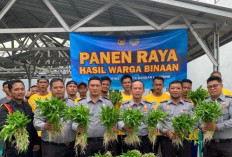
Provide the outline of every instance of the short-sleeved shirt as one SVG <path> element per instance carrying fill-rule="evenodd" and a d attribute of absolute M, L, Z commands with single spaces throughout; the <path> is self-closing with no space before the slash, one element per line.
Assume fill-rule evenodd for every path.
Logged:
<path fill-rule="evenodd" d="M 130 108 L 134 110 L 139 109 L 140 109 L 141 113 L 142 111 L 144 115 L 144 120 L 145 120 L 149 112 L 150 112 L 155 109 L 154 108 L 154 107 L 151 102 L 145 100 L 141 100 L 140 104 L 135 104 L 133 98 L 132 100 L 123 102 L 120 108 L 121 111 L 122 109 L 122 111 Z M 147 124 L 146 124 L 142 122 L 140 126 L 138 128 L 138 135 L 140 136 L 144 136 L 148 135 L 148 133 Z M 123 130 L 123 128 L 125 125 L 123 121 L 120 121 L 118 124 L 119 129 Z"/>
<path fill-rule="evenodd" d="M 90 111 L 90 119 L 88 127 L 87 134 L 88 138 L 99 137 L 103 137 L 104 134 L 107 128 L 104 125 L 103 127 L 99 118 L 101 115 L 101 107 L 104 106 L 109 106 L 113 108 L 113 106 L 111 102 L 108 98 L 100 96 L 96 103 L 94 103 L 90 97 L 84 98 L 83 98 L 80 100 L 79 100 L 77 105 L 84 104 L 82 105 L 88 106 L 88 107 Z M 73 130 L 77 130 L 77 128 L 78 124 L 74 123 L 73 124 Z"/>
<path fill-rule="evenodd" d="M 160 102 L 170 99 L 170 95 L 166 93 L 162 93 L 162 95 L 158 97 L 156 95 L 155 97 L 153 93 L 150 94 L 144 97 L 144 100 L 146 100 L 154 103 L 154 108 L 157 109 L 160 103 Z"/>

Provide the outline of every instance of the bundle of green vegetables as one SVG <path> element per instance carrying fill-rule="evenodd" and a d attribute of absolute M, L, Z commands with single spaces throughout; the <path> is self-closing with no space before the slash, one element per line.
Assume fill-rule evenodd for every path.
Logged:
<path fill-rule="evenodd" d="M 113 89 L 109 91 L 109 98 L 112 103 L 114 106 L 115 107 L 118 103 L 122 101 L 122 96 L 121 92 Z"/>
<path fill-rule="evenodd" d="M 148 126 L 148 137 L 150 141 L 153 145 L 153 147 L 156 142 L 156 137 L 157 137 L 155 133 L 154 135 L 154 131 L 157 127 L 157 125 L 159 122 L 163 124 L 162 122 L 164 118 L 168 116 L 166 112 L 162 112 L 162 111 L 158 109 L 159 110 L 154 111 L 156 110 L 154 110 L 147 115 L 146 122 Z"/>
<path fill-rule="evenodd" d="M 124 110 L 122 114 L 122 121 L 124 121 L 125 127 L 132 128 L 133 128 L 133 130 L 132 132 L 128 132 L 126 137 L 125 138 L 125 143 L 128 145 L 133 145 L 135 146 L 140 144 L 140 140 L 138 136 L 138 128 L 141 124 L 142 121 L 143 123 L 143 118 L 144 116 L 142 112 L 141 112 L 139 108 L 135 110 L 134 110 L 130 108 L 125 110 Z"/>
<path fill-rule="evenodd" d="M 49 137 L 49 141 L 50 140 L 59 136 L 63 135 L 64 131 L 63 125 L 61 123 L 61 119 L 65 118 L 66 117 L 66 113 L 68 109 L 68 107 L 65 102 L 61 99 L 59 100 L 58 98 L 54 97 L 50 99 L 41 100 L 39 99 L 36 101 L 37 107 L 35 108 L 39 110 L 39 115 L 46 118 L 49 123 L 53 125 L 53 130 L 48 130 Z"/>
<path fill-rule="evenodd" d="M 157 157 L 155 154 L 151 153 L 147 153 L 142 156 L 143 157 Z"/>
<path fill-rule="evenodd" d="M 197 91 L 190 91 L 187 95 L 187 97 L 195 104 L 193 105 L 197 105 L 199 104 L 208 97 L 209 97 L 209 93 L 204 89 L 203 89 L 201 85 L 198 89 L 195 90 Z"/>
<path fill-rule="evenodd" d="M 76 154 L 78 154 L 77 149 L 78 151 L 78 147 L 80 147 L 83 154 L 85 153 L 84 151 L 87 145 L 87 133 L 90 116 L 89 115 L 90 111 L 88 107 L 81 104 L 73 108 L 69 108 L 68 112 L 67 116 L 68 114 L 69 119 L 71 119 L 74 121 L 72 122 L 78 123 L 78 127 L 82 126 L 84 128 L 84 132 L 76 135 L 75 146 Z"/>
<path fill-rule="evenodd" d="M 112 154 L 110 152 L 106 152 L 103 156 L 101 153 L 95 153 L 93 157 L 112 157 Z"/>
<path fill-rule="evenodd" d="M 203 101 L 201 104 L 201 105 L 196 106 L 195 110 L 195 114 L 197 118 L 201 120 L 201 121 L 204 125 L 208 123 L 215 123 L 218 117 L 222 115 L 223 113 L 222 109 L 217 102 L 218 101 L 213 102 L 209 102 Z M 208 142 L 212 139 L 214 132 L 215 131 L 208 130 L 206 134 L 204 134 L 204 143 Z"/>
<path fill-rule="evenodd" d="M 118 157 L 142 157 L 142 154 L 137 150 L 132 150 L 130 151 L 126 151 L 128 152 L 124 153 Z"/>
<path fill-rule="evenodd" d="M 113 140 L 117 140 L 117 132 L 113 131 L 112 128 L 117 125 L 118 121 L 120 121 L 120 110 L 118 109 L 113 108 L 109 106 L 102 106 L 101 109 L 101 115 L 99 119 L 101 120 L 102 125 L 107 127 L 107 129 L 105 133 L 104 134 L 104 142 L 103 142 L 105 146 L 106 147 L 107 147 L 109 143 L 115 141 Z"/>
<path fill-rule="evenodd" d="M 0 133 L 0 135 L 1 139 L 5 141 L 8 140 L 11 142 L 11 140 L 15 145 L 15 147 L 19 154 L 20 153 L 27 151 L 29 143 L 29 139 L 28 141 L 29 135 L 26 129 L 26 125 L 32 121 L 26 117 L 24 114 L 19 111 L 17 111 L 10 114 L 8 114 L 6 121 L 7 124 L 5 125 L 4 126 Z M 13 139 L 13 137 L 14 135 L 15 139 Z M 13 142 L 12 140 L 12 139 L 14 140 Z"/>
<path fill-rule="evenodd" d="M 197 119 L 194 118 L 190 118 L 189 115 L 183 114 L 181 115 L 176 117 L 172 120 L 171 120 L 175 135 L 176 135 L 176 138 L 174 139 L 172 139 L 173 144 L 178 147 L 181 146 L 183 146 L 183 140 L 189 140 L 189 134 L 193 134 L 194 132 L 193 128 L 196 123 L 197 123 Z"/>

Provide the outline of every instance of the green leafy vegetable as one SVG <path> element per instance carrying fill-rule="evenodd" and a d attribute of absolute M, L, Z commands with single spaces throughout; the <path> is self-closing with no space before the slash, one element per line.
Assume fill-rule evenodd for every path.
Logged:
<path fill-rule="evenodd" d="M 159 122 L 163 124 L 162 122 L 164 118 L 168 116 L 166 112 L 162 112 L 162 110 L 154 110 L 148 114 L 147 117 L 146 122 L 148 125 L 148 135 L 149 139 L 153 145 L 153 147 L 156 142 L 156 134 L 154 134 L 154 130 L 157 126 L 157 125 Z"/>
<path fill-rule="evenodd" d="M 177 146 L 182 146 L 183 144 L 183 140 L 189 140 L 189 134 L 193 134 L 194 132 L 194 130 L 192 129 L 195 124 L 196 126 L 197 121 L 198 120 L 194 118 L 190 118 L 189 115 L 183 114 L 181 115 L 176 117 L 172 120 L 171 121 L 173 125 L 172 124 L 174 131 L 174 132 L 177 136 L 176 139 L 173 140 L 173 144 Z"/>
<path fill-rule="evenodd" d="M 139 108 L 135 110 L 134 110 L 130 108 L 128 109 L 123 111 L 122 116 L 122 120 L 124 121 L 125 127 L 133 128 L 133 132 L 128 133 L 125 139 L 125 143 L 129 145 L 136 145 L 140 143 L 140 139 L 138 137 L 138 128 L 141 124 L 142 121 L 143 123 L 143 118 L 144 116 L 142 112 L 141 112 Z"/>
<path fill-rule="evenodd" d="M 85 132 L 79 135 L 79 134 L 76 135 L 76 139 L 75 144 L 76 154 L 78 154 L 77 149 L 79 145 L 82 153 L 86 153 L 84 151 L 87 145 L 87 133 L 90 116 L 89 115 L 90 111 L 87 106 L 81 104 L 73 108 L 69 108 L 68 113 L 68 117 L 74 121 L 72 122 L 78 123 L 78 126 L 83 126 Z"/>
<path fill-rule="evenodd" d="M 155 154 L 151 153 L 146 153 L 148 154 L 145 154 L 141 157 L 157 157 Z"/>
<path fill-rule="evenodd" d="M 195 110 L 195 114 L 198 119 L 200 119 L 203 124 L 211 123 L 211 122 L 215 123 L 219 116 L 221 116 L 223 113 L 221 106 L 219 105 L 217 101 L 213 102 L 209 102 L 203 101 L 201 104 L 196 106 Z M 214 131 L 207 131 L 206 135 L 205 133 L 204 136 L 204 143 L 209 141 L 211 140 L 214 133 Z"/>
<path fill-rule="evenodd" d="M 29 135 L 26 129 L 26 126 L 31 120 L 27 118 L 24 114 L 19 111 L 17 111 L 10 114 L 8 114 L 6 121 L 7 124 L 3 126 L 3 128 L 0 133 L 0 136 L 4 141 L 9 140 L 11 143 L 12 139 L 14 144 L 15 143 L 16 150 L 20 153 L 27 151 L 29 143 L 29 139 L 28 141 Z M 15 137 L 15 139 L 12 138 Z"/>
<path fill-rule="evenodd" d="M 103 155 L 100 153 L 95 153 L 93 157 L 112 157 L 112 154 L 109 152 L 107 152 L 107 153 Z"/>
<path fill-rule="evenodd" d="M 137 150 L 132 150 L 130 151 L 126 151 L 128 152 L 124 153 L 118 157 L 140 157 L 143 155 Z"/>
<path fill-rule="evenodd" d="M 195 104 L 193 105 L 197 105 L 199 104 L 208 97 L 209 97 L 209 93 L 204 89 L 203 89 L 201 85 L 196 91 L 190 91 L 187 95 L 187 97 Z"/>
<path fill-rule="evenodd" d="M 120 122 L 120 111 L 121 110 L 117 109 L 107 106 L 105 107 L 103 106 L 101 107 L 102 111 L 101 109 L 101 114 L 100 118 L 102 125 L 107 127 L 107 129 L 105 133 L 104 134 L 104 145 L 107 147 L 109 143 L 115 140 L 117 140 L 117 132 L 116 132 L 112 130 L 113 126 L 115 126 L 118 122 L 119 120 Z"/>
<path fill-rule="evenodd" d="M 36 109 L 38 109 L 40 113 L 40 116 L 45 117 L 46 117 L 47 121 L 51 124 L 52 124 L 54 129 L 48 131 L 49 136 L 49 140 L 51 140 L 51 139 L 62 135 L 64 131 L 63 128 L 62 124 L 60 122 L 61 119 L 66 117 L 66 113 L 68 109 L 68 107 L 65 102 L 61 99 L 55 98 L 54 97 L 50 99 L 40 100 L 40 99 L 36 101 L 37 106 Z"/>
<path fill-rule="evenodd" d="M 121 92 L 113 89 L 109 91 L 109 98 L 113 105 L 116 106 L 116 104 L 117 104 L 122 101 L 122 96 Z"/>

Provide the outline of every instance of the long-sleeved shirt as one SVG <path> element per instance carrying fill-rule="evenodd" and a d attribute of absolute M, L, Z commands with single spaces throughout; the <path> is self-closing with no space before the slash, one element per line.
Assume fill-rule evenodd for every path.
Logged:
<path fill-rule="evenodd" d="M 219 116 L 216 122 L 216 124 L 218 128 L 218 130 L 214 132 L 213 139 L 232 139 L 232 97 L 230 96 L 226 96 L 223 94 L 221 94 L 217 101 L 223 110 L 223 115 Z M 205 100 L 209 102 L 215 102 L 210 98 L 209 98 Z"/>
<path fill-rule="evenodd" d="M 21 102 L 23 103 L 19 104 L 15 101 L 12 100 L 6 103 L 9 105 L 13 112 L 18 111 L 19 111 L 25 114 L 31 121 L 26 125 L 26 129 L 29 135 L 29 139 L 30 143 L 28 147 L 28 152 L 20 154 L 15 154 L 15 156 L 19 156 L 19 157 L 23 156 L 25 157 L 30 156 L 30 151 L 32 154 L 32 150 L 34 145 L 38 145 L 40 142 L 38 138 L 37 132 L 36 131 L 33 125 L 33 115 L 32 110 L 29 104 L 23 101 Z M 7 116 L 9 113 L 8 109 L 6 107 L 2 106 L 0 109 L 0 131 L 6 123 Z M 4 144 L 3 149 L 12 150 L 12 152 L 17 152 L 14 145 L 12 145 L 12 143 L 8 141 L 7 140 Z"/>
<path fill-rule="evenodd" d="M 39 116 L 39 110 L 36 109 L 34 117 L 34 122 L 33 122 L 35 127 L 38 131 L 42 131 L 41 139 L 44 141 L 48 142 L 59 143 L 66 143 L 75 141 L 76 131 L 73 131 L 72 128 L 72 121 L 70 120 L 66 121 L 68 122 L 63 122 L 62 118 L 60 121 L 64 128 L 64 134 L 59 136 L 60 137 L 52 138 L 49 142 L 49 138 L 48 131 L 44 129 L 44 126 L 47 121 L 46 117 L 43 117 Z M 75 107 L 75 104 L 73 100 L 71 99 L 69 99 L 65 98 L 67 99 L 62 100 L 66 102 L 67 106 L 74 107 Z"/>
<path fill-rule="evenodd" d="M 88 138 L 97 137 L 103 137 L 104 134 L 107 128 L 104 125 L 103 127 L 99 118 L 101 114 L 101 106 L 105 105 L 103 106 L 107 107 L 106 106 L 114 107 L 113 106 L 111 102 L 108 98 L 102 97 L 100 96 L 97 102 L 95 103 L 92 101 L 90 97 L 84 98 L 83 98 L 80 100 L 79 100 L 77 105 L 83 104 L 84 105 L 88 106 L 88 107 L 90 111 L 90 119 L 87 132 Z M 73 123 L 72 127 L 74 131 L 76 131 L 78 126 L 78 124 L 73 122 Z"/>
<path fill-rule="evenodd" d="M 154 107 L 151 102 L 145 101 L 146 100 L 141 100 L 140 104 L 137 105 L 133 100 L 132 98 L 132 100 L 123 102 L 120 108 L 121 111 L 122 109 L 122 111 L 130 108 L 134 110 L 138 109 L 139 108 L 142 113 L 143 111 L 144 115 L 144 120 L 145 120 L 149 112 L 150 112 L 155 109 L 154 108 Z M 147 126 L 146 124 L 142 122 L 140 126 L 138 128 L 138 135 L 140 136 L 144 136 L 148 135 L 148 131 Z M 123 121 L 119 121 L 118 124 L 118 128 L 122 131 L 125 126 L 125 125 Z"/>
<path fill-rule="evenodd" d="M 165 112 L 170 116 L 166 117 L 163 121 L 164 125 L 164 128 L 163 126 L 159 124 L 158 126 L 158 130 L 163 134 L 165 134 L 166 131 L 171 130 L 173 131 L 172 122 L 170 121 L 174 119 L 174 118 L 179 116 L 183 114 L 189 115 L 191 116 L 190 112 L 193 111 L 193 105 L 189 102 L 181 99 L 178 104 L 173 103 L 171 99 L 169 99 L 169 100 L 161 102 L 158 108 L 159 109 L 160 109 L 164 112 Z"/>

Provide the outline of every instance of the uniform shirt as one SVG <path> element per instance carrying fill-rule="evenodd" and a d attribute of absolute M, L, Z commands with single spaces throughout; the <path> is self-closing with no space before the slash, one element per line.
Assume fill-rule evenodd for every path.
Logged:
<path fill-rule="evenodd" d="M 77 102 L 82 98 L 78 97 L 74 100 L 75 104 L 79 103 Z"/>
<path fill-rule="evenodd" d="M 102 97 L 100 96 L 96 103 L 94 103 L 90 97 L 84 98 L 83 98 L 80 100 L 79 100 L 77 105 L 83 104 L 84 105 L 88 106 L 88 107 L 90 111 L 90 118 L 87 133 L 88 138 L 97 137 L 103 137 L 104 134 L 107 128 L 108 127 L 102 126 L 101 122 L 99 118 L 101 115 L 101 108 L 104 104 L 104 106 L 108 106 L 113 107 L 112 103 L 111 102 L 108 98 Z M 73 130 L 76 131 L 78 126 L 78 124 L 73 122 L 72 127 Z"/>
<path fill-rule="evenodd" d="M 0 100 L 0 104 L 7 104 L 5 103 L 10 102 L 10 100 L 9 100 L 5 97 L 1 99 Z"/>
<path fill-rule="evenodd" d="M 35 129 L 33 125 L 33 115 L 32 110 L 29 104 L 23 101 L 22 104 L 18 104 L 18 103 L 12 100 L 6 103 L 9 105 L 13 112 L 18 111 L 19 111 L 25 114 L 31 121 L 26 125 L 26 129 L 29 135 L 29 140 L 30 142 L 28 148 L 30 150 L 27 150 L 32 152 L 33 146 L 33 145 L 37 145 L 39 144 L 39 140 Z M 6 123 L 7 116 L 9 113 L 8 109 L 4 106 L 0 107 L 0 131 L 2 128 Z M 6 149 L 9 151 L 10 150 L 12 150 L 12 152 L 17 152 L 14 145 L 11 144 L 13 143 L 8 141 L 4 142 L 3 150 Z M 17 156 L 21 157 L 22 156 L 27 157 L 28 155 L 29 154 L 25 155 L 24 153 L 21 153 L 21 155 L 19 154 L 15 154 L 15 156 Z M 14 141 L 14 136 L 13 139 Z"/>
<path fill-rule="evenodd" d="M 163 134 L 165 134 L 166 131 L 171 130 L 173 131 L 175 129 L 173 129 L 171 120 L 175 119 L 174 118 L 183 114 L 189 114 L 189 112 L 193 111 L 193 105 L 189 102 L 181 99 L 179 103 L 178 104 L 174 104 L 170 98 L 169 100 L 161 102 L 158 108 L 159 109 L 163 110 L 162 111 L 167 113 L 169 115 L 163 120 L 164 126 L 163 128 L 162 125 L 159 124 L 158 126 L 158 130 Z"/>
<path fill-rule="evenodd" d="M 51 96 L 51 93 L 46 94 L 48 95 L 43 96 L 39 95 L 36 93 L 37 94 L 33 94 L 28 100 L 29 105 L 30 104 L 32 108 L 32 112 L 35 113 L 36 104 L 35 101 L 39 99 L 43 100 L 47 98 L 51 98 L 52 94 Z"/>
<path fill-rule="evenodd" d="M 144 97 L 144 101 L 145 100 L 152 102 L 156 102 L 154 104 L 154 108 L 157 109 L 160 103 L 160 102 L 170 99 L 170 95 L 166 93 L 162 93 L 162 95 L 158 97 L 156 95 L 155 97 L 153 93 L 150 94 Z"/>
<path fill-rule="evenodd" d="M 223 115 L 219 116 L 216 122 L 216 124 L 218 128 L 218 130 L 214 132 L 213 139 L 232 139 L 232 97 L 230 96 L 226 96 L 223 94 L 221 94 L 217 101 L 222 108 L 223 110 Z M 209 102 L 215 102 L 210 98 L 209 98 L 205 100 Z"/>
<path fill-rule="evenodd" d="M 138 105 L 134 103 L 133 99 L 130 101 L 123 102 L 120 108 L 121 111 L 122 109 L 122 111 L 130 108 L 134 110 L 138 109 L 139 108 L 141 112 L 145 113 L 144 114 L 144 120 L 145 120 L 149 112 L 150 112 L 155 109 L 154 108 L 151 102 L 145 101 L 146 100 L 141 100 L 140 104 Z M 142 122 L 140 126 L 138 128 L 138 135 L 140 136 L 144 136 L 148 135 L 148 131 L 147 126 L 146 124 Z M 124 130 L 122 129 L 126 126 L 125 125 L 123 121 L 119 121 L 121 122 L 118 122 L 118 126 L 120 130 Z"/>
<path fill-rule="evenodd" d="M 60 121 L 64 128 L 64 132 L 63 136 L 60 135 L 59 137 L 53 138 L 49 141 L 49 136 L 47 130 L 44 129 L 44 126 L 47 120 L 46 117 L 43 117 L 39 116 L 39 110 L 36 109 L 34 117 L 34 122 L 33 122 L 35 127 L 38 131 L 42 131 L 42 134 L 41 139 L 44 141 L 56 143 L 66 143 L 75 141 L 76 132 L 72 130 L 72 121 L 70 120 L 66 121 L 68 122 L 63 122 L 62 119 Z M 67 99 L 62 100 L 66 102 L 67 106 L 74 107 L 75 107 L 75 104 L 73 100 L 68 98 L 65 98 Z"/>

